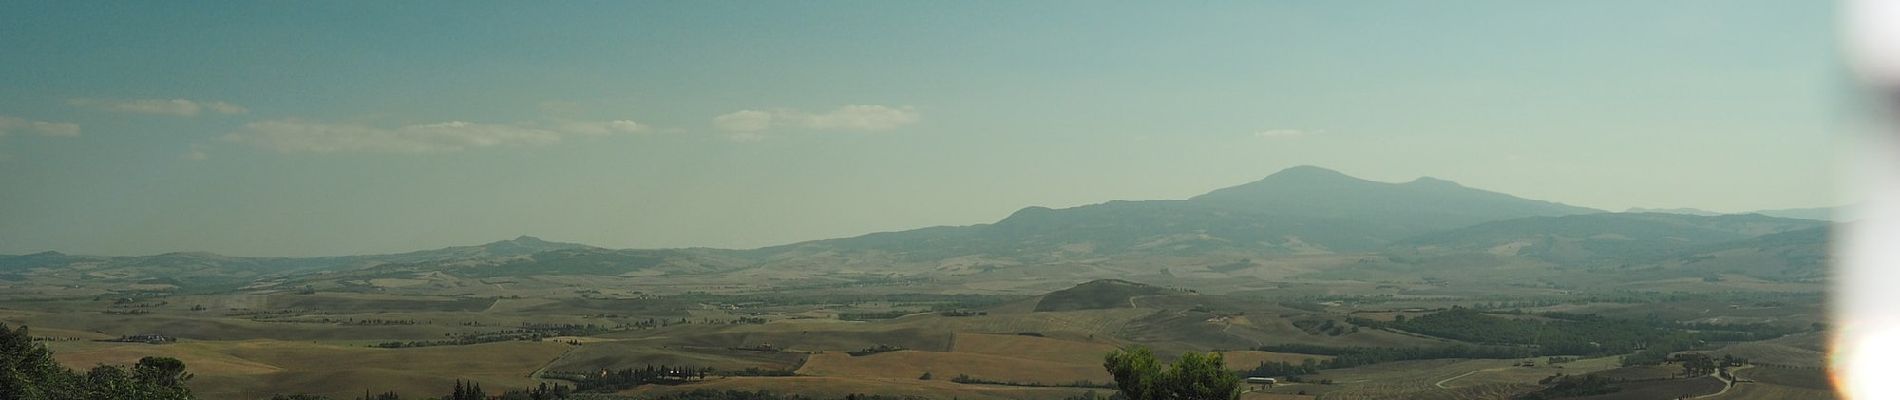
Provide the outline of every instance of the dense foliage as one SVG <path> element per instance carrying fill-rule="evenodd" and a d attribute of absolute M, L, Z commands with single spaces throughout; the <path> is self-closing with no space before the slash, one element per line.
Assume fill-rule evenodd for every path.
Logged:
<path fill-rule="evenodd" d="M 1476 343 L 1522 345 L 1538 346 L 1540 354 L 1557 355 L 1584 355 L 1626 353 L 1642 348 L 1651 342 L 1690 337 L 1689 333 L 1667 327 L 1667 323 L 1659 321 L 1641 321 L 1590 317 L 1575 319 L 1552 319 L 1541 320 L 1495 316 L 1471 309 L 1456 307 L 1448 310 L 1393 322 L 1358 320 L 1354 323 Z"/>
<path fill-rule="evenodd" d="M 1164 369 L 1162 363 L 1156 360 L 1152 352 L 1144 347 L 1136 347 L 1131 349 L 1113 351 L 1105 357 L 1104 366 L 1115 380 L 1115 384 L 1123 399 L 1135 400 L 1194 399 L 1201 400 L 1238 399 L 1241 392 L 1240 378 L 1225 369 L 1223 357 L 1218 353 L 1206 353 L 1188 352 Z"/>
<path fill-rule="evenodd" d="M 0 323 L 0 399 L 19 400 L 184 400 L 193 398 L 185 384 L 191 377 L 180 360 L 167 357 L 144 357 L 129 369 L 119 366 L 101 365 L 83 373 L 72 371 L 58 364 L 52 357 L 52 353 L 42 345 L 34 342 L 26 327 L 8 329 L 6 325 Z"/>
<path fill-rule="evenodd" d="M 1453 307 L 1447 310 L 1406 319 L 1392 321 L 1352 320 L 1356 324 L 1483 344 L 1525 346 L 1530 348 L 1529 355 L 1597 355 L 1629 353 L 1656 347 L 1665 347 L 1672 351 L 1685 350 L 1687 345 L 1697 343 L 1763 340 L 1797 332 L 1801 329 L 1765 324 L 1735 324 L 1679 323 L 1656 317 L 1644 319 L 1619 319 L 1587 314 L 1547 313 L 1532 315 L 1495 315 L 1468 308 Z"/>
<path fill-rule="evenodd" d="M 603 371 L 598 374 L 591 374 L 576 382 L 576 390 L 603 392 L 622 390 L 649 384 L 677 384 L 693 379 L 703 379 L 714 371 L 710 368 L 692 368 L 680 366 L 671 367 L 663 365 L 649 365 L 643 368 L 631 368 L 614 371 Z"/>
<path fill-rule="evenodd" d="M 960 374 L 950 379 L 950 382 L 966 384 L 980 384 L 1014 386 L 1033 387 L 1074 387 L 1097 388 L 1115 388 L 1115 385 L 1104 384 L 1086 380 L 1081 380 L 1065 383 L 1058 383 L 1028 382 L 1009 380 L 996 380 L 973 377 L 966 374 Z M 920 380 L 928 380 L 929 373 L 927 372 Z"/>

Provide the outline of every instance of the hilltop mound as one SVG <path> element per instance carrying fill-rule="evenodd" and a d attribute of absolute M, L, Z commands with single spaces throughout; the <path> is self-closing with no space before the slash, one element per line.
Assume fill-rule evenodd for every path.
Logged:
<path fill-rule="evenodd" d="M 1132 298 L 1142 296 L 1173 294 L 1178 292 L 1167 288 L 1117 279 L 1101 279 L 1080 284 L 1072 288 L 1053 292 L 1043 296 L 1034 309 L 1035 312 L 1089 310 L 1133 307 Z"/>

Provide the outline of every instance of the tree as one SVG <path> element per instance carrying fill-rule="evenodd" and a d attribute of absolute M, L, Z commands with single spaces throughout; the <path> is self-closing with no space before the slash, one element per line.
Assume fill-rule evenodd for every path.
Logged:
<path fill-rule="evenodd" d="M 150 382 L 165 387 L 182 387 L 186 381 L 192 378 L 191 374 L 186 372 L 184 363 L 177 359 L 169 357 L 142 357 L 134 367 L 133 372 L 139 380 Z"/>
<path fill-rule="evenodd" d="M 191 400 L 190 390 L 183 384 L 191 378 L 183 363 L 175 359 L 164 357 L 147 357 L 142 359 L 129 370 L 121 366 L 101 365 L 81 374 L 59 365 L 52 359 L 52 353 L 43 346 L 34 342 L 26 327 L 15 330 L 0 324 L 0 399 L 41 400 Z"/>
<path fill-rule="evenodd" d="M 1685 375 L 1691 376 L 1707 374 L 1715 372 L 1717 368 L 1715 360 L 1706 354 L 1698 353 L 1684 353 L 1679 358 Z"/>
<path fill-rule="evenodd" d="M 1160 365 L 1148 348 L 1138 346 L 1128 350 L 1118 350 L 1105 355 L 1104 366 L 1114 379 L 1116 387 L 1123 396 L 1130 400 L 1159 400 L 1156 386 L 1161 377 L 1162 371 Z"/>
<path fill-rule="evenodd" d="M 1223 357 L 1217 353 L 1186 352 L 1175 363 L 1165 368 L 1146 347 L 1135 347 L 1131 349 L 1114 351 L 1105 356 L 1104 366 L 1115 380 L 1116 385 L 1122 396 L 1130 400 L 1227 400 L 1238 399 L 1241 387 L 1239 377 L 1225 369 Z"/>
<path fill-rule="evenodd" d="M 1223 356 L 1218 353 L 1207 353 L 1189 352 L 1183 354 L 1167 371 L 1163 376 L 1163 390 L 1169 394 L 1169 399 L 1221 400 L 1238 399 L 1241 389 L 1239 377 L 1225 369 Z"/>

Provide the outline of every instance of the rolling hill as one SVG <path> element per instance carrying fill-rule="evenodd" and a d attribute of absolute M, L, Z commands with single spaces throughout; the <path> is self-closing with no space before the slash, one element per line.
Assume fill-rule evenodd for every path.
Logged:
<path fill-rule="evenodd" d="M 1667 213 L 1604 213 L 1555 217 L 1535 217 L 1491 222 L 1463 228 L 1431 233 L 1401 241 L 1392 246 L 1394 251 L 1405 253 L 1439 254 L 1456 253 L 1488 253 L 1496 255 L 1528 257 L 1562 265 L 1576 266 L 1651 262 L 1688 253 L 1758 245 L 1747 240 L 1769 235 L 1821 228 L 1828 223 L 1812 220 L 1780 218 L 1754 214 L 1705 216 Z M 1799 242 L 1819 246 L 1818 242 Z"/>
<path fill-rule="evenodd" d="M 1134 307 L 1133 301 L 1135 297 L 1186 293 L 1172 289 L 1118 279 L 1101 279 L 1083 283 L 1071 288 L 1048 293 L 1037 302 L 1034 311 L 1039 312 L 1091 310 Z"/>

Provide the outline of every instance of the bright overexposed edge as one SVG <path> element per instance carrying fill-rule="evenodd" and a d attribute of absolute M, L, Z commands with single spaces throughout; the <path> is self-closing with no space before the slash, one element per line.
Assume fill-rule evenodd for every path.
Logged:
<path fill-rule="evenodd" d="M 1900 359 L 1900 139 L 1894 120 L 1895 93 L 1900 93 L 1900 0 L 1847 0 L 1843 8 L 1843 42 L 1850 67 L 1868 90 L 1857 95 L 1863 96 L 1867 117 L 1856 136 L 1863 141 L 1855 155 L 1855 167 L 1845 181 L 1860 199 L 1857 220 L 1841 227 L 1843 239 L 1835 250 L 1839 266 L 1834 293 L 1834 333 L 1830 365 L 1836 385 L 1848 399 L 1900 399 L 1900 386 L 1889 381 L 1897 370 L 1892 360 Z"/>

